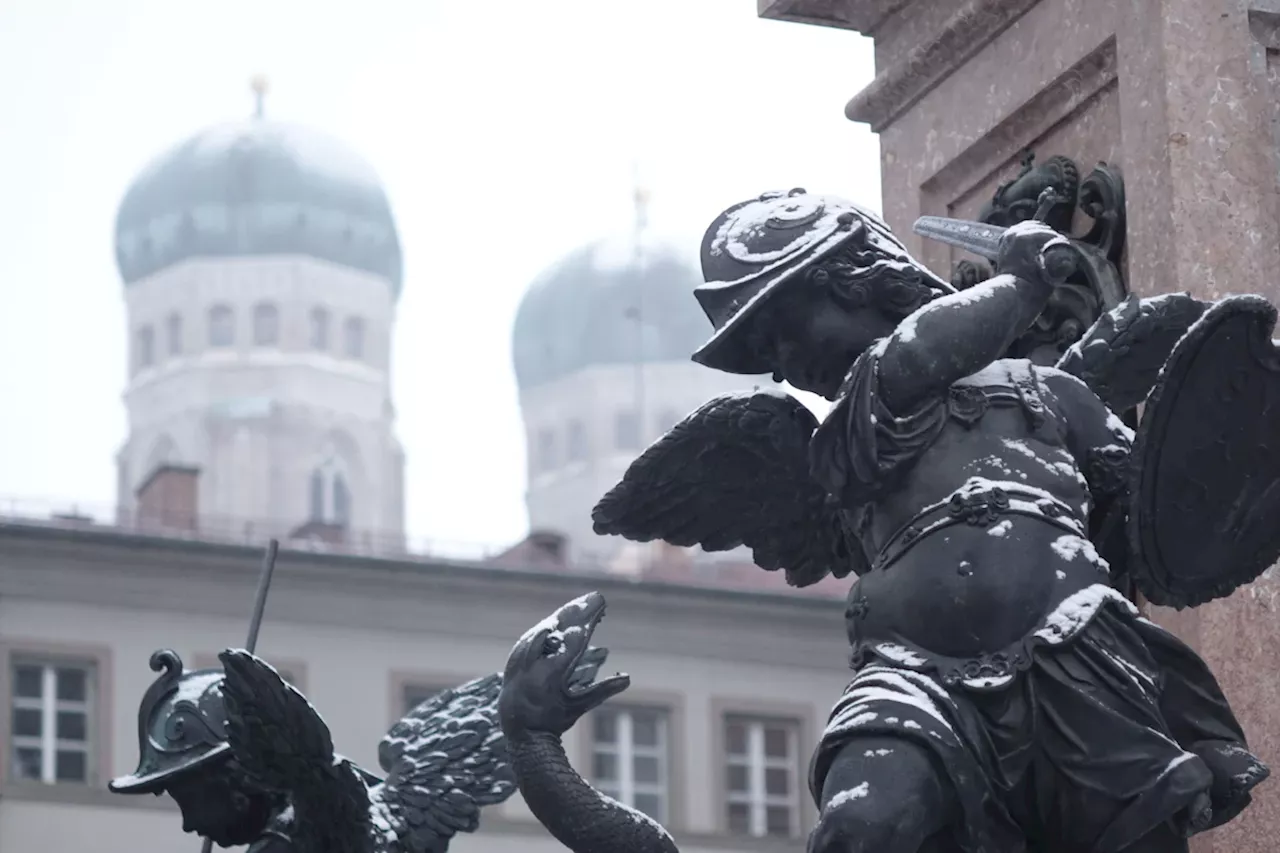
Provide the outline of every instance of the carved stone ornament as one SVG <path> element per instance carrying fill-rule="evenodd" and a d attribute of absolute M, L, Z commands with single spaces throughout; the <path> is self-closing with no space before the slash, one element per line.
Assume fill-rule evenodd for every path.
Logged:
<path fill-rule="evenodd" d="M 1048 209 L 1043 221 L 1061 233 L 1070 234 L 1077 211 L 1092 220 L 1089 229 L 1071 239 L 1080 251 L 1081 261 L 1077 270 L 1056 293 L 1033 327 L 1016 342 L 1009 354 L 1014 357 L 1028 357 L 1040 363 L 1051 364 L 1085 333 L 1102 314 L 1118 306 L 1130 292 L 1120 271 L 1125 239 L 1124 187 L 1119 168 L 1102 162 L 1082 180 L 1077 164 L 1065 156 L 1053 156 L 1036 166 L 1034 152 L 1025 152 L 1018 175 L 998 187 L 991 200 L 980 210 L 978 221 L 1004 228 L 1035 217 L 1042 192 L 1052 189 L 1060 201 Z M 952 268 L 951 285 L 961 291 L 992 277 L 994 271 L 986 263 L 963 259 Z"/>

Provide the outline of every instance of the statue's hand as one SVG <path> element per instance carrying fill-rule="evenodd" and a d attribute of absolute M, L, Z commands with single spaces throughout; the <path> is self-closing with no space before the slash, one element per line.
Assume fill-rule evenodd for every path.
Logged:
<path fill-rule="evenodd" d="M 1067 238 L 1043 223 L 1033 220 L 1029 220 L 1011 226 L 1001 238 L 997 266 L 999 273 L 1008 274 L 1029 282 L 1056 285 L 1062 283 L 1075 269 L 1077 255 L 1076 251 Z"/>

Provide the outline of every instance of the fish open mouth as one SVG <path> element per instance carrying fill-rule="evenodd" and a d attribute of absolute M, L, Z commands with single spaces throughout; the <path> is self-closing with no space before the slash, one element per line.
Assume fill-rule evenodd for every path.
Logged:
<path fill-rule="evenodd" d="M 565 674 L 564 692 L 572 699 L 597 704 L 627 688 L 630 683 L 630 677 L 622 672 L 598 680 L 583 672 L 592 671 L 604 660 L 607 650 L 590 646 L 594 632 L 605 616 L 606 604 L 604 597 L 598 593 L 591 593 L 566 606 L 569 612 L 565 613 L 560 623 L 577 629 L 578 634 L 569 652 L 572 658 Z"/>

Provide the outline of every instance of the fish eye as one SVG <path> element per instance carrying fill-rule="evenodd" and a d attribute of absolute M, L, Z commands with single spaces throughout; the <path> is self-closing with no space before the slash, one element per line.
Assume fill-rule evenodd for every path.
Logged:
<path fill-rule="evenodd" d="M 563 641 L 559 636 L 550 633 L 543 641 L 542 651 L 544 655 L 553 655 L 561 650 L 564 646 Z"/>

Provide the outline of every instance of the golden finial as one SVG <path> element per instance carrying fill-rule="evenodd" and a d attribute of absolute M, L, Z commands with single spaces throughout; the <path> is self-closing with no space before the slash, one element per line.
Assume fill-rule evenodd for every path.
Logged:
<path fill-rule="evenodd" d="M 256 74 L 251 78 L 250 85 L 255 98 L 255 110 L 254 114 L 255 118 L 262 118 L 264 114 L 264 104 L 265 96 L 269 90 L 268 80 L 264 74 Z"/>

